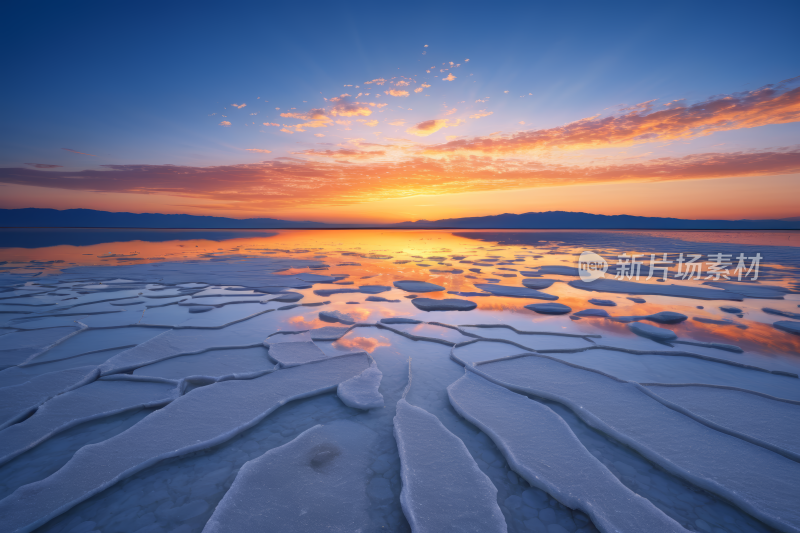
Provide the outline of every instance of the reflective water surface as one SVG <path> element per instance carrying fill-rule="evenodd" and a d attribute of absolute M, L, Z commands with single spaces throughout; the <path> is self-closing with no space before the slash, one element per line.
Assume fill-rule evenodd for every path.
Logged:
<path fill-rule="evenodd" d="M 33 503 L 38 494 L 71 502 L 50 513 L 44 503 L 26 514 L 39 516 L 26 530 L 77 532 L 201 532 L 216 509 L 223 509 L 226 495 L 244 464 L 280 446 L 290 446 L 303 431 L 340 420 L 356 421 L 376 434 L 366 476 L 347 482 L 365 492 L 369 531 L 408 531 L 410 527 L 400 496 L 404 486 L 393 424 L 397 402 L 402 398 L 433 415 L 466 446 L 472 460 L 497 489 L 497 502 L 509 531 L 597 531 L 586 507 L 571 508 L 510 466 L 504 439 L 483 432 L 452 409 L 446 388 L 464 376 L 464 366 L 491 371 L 511 364 L 520 353 L 568 363 L 567 368 L 635 383 L 701 387 L 703 391 L 743 391 L 744 397 L 715 411 L 678 396 L 689 424 L 687 443 L 711 427 L 770 465 L 751 485 L 768 494 L 778 471 L 799 468 L 800 451 L 768 427 L 786 425 L 790 438 L 800 395 L 800 336 L 774 324 L 800 322 L 800 234 L 788 232 L 285 230 L 159 232 L 130 230 L 16 230 L 0 236 L 0 397 L 42 396 L 9 412 L 0 439 L 10 443 L 18 428 L 37 428 L 54 399 L 89 390 L 84 382 L 44 393 L 43 380 L 79 369 L 99 369 L 102 383 L 158 383 L 176 387 L 175 398 L 92 417 L 65 410 L 58 416 L 75 421 L 52 430 L 40 441 L 13 453 L 0 446 L 1 512 Z M 330 390 L 289 402 L 259 420 L 200 448 L 161 456 L 88 495 L 75 496 L 60 475 L 85 454 L 112 453 L 133 445 L 156 414 L 197 402 L 232 381 L 271 380 L 291 371 L 275 347 L 286 332 L 299 341 L 311 341 L 326 361 L 348 352 L 365 351 L 382 373 L 379 390 L 385 407 L 363 411 L 346 405 Z M 529 380 L 530 389 L 511 389 L 547 407 L 575 433 L 575 443 L 602 464 L 607 474 L 687 530 L 736 532 L 790 530 L 796 509 L 776 514 L 772 505 L 735 494 L 737 465 L 717 471 L 716 485 L 683 469 L 692 454 L 649 452 L 634 427 L 612 428 L 571 407 L 568 387 L 554 397 Z M 594 251 L 610 263 L 605 279 L 614 280 L 619 256 L 639 255 L 643 265 L 638 282 L 658 292 L 665 286 L 718 290 L 719 299 L 641 293 L 605 292 L 580 284 L 574 268 L 582 251 Z M 674 262 L 666 282 L 648 276 L 651 254 L 675 260 L 680 255 L 730 255 L 729 280 L 704 271 L 701 279 L 676 279 Z M 734 272 L 738 255 L 761 258 L 757 269 L 739 283 Z M 424 310 L 420 298 L 460 300 L 467 310 Z M 437 285 L 427 293 L 394 284 L 405 279 Z M 537 303 L 568 306 L 566 314 L 550 314 Z M 760 408 L 758 417 L 732 420 L 730 414 Z M 593 400 L 600 409 L 613 395 L 613 386 Z M 198 408 L 197 419 L 183 418 L 181 424 L 202 424 L 204 408 Z M 658 318 L 662 312 L 680 313 L 665 321 Z M 800 486 L 783 486 L 789 498 Z M 330 326 L 344 329 L 322 335 Z"/>

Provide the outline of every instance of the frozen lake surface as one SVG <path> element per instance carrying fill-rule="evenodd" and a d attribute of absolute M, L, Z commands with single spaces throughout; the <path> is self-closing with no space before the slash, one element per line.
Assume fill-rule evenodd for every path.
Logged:
<path fill-rule="evenodd" d="M 800 235 L 786 232 L 369 231 L 103 232 L 29 231 L 0 242 L 0 532 L 159 533 L 278 531 L 511 532 L 800 532 L 800 334 Z M 701 254 L 706 268 L 697 279 L 676 278 L 678 262 L 646 280 L 653 253 L 656 260 Z M 609 261 L 605 278 L 585 283 L 577 276 L 578 256 L 588 249 Z M 738 255 L 761 257 L 757 278 L 735 274 Z M 614 277 L 619 259 L 638 254 L 641 276 Z M 708 267 L 715 255 L 731 256 L 727 279 Z"/>

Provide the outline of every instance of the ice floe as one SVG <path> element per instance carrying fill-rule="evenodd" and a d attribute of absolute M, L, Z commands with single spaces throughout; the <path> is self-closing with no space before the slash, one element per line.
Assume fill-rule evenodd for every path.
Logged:
<path fill-rule="evenodd" d="M 499 285 L 492 283 L 487 283 L 485 284 L 475 284 L 475 287 L 490 293 L 496 296 L 500 296 L 520 298 L 526 298 L 546 300 L 557 300 L 558 296 L 525 287 L 520 287 Z"/>
<path fill-rule="evenodd" d="M 448 387 L 449 401 L 458 413 L 490 436 L 500 449 L 514 470 L 532 485 L 546 491 L 566 506 L 586 512 L 601 532 L 638 533 L 646 531 L 686 531 L 680 525 L 665 515 L 646 499 L 630 491 L 584 448 L 564 421 L 548 407 L 494 384 L 468 370 L 463 377 Z"/>
<path fill-rule="evenodd" d="M 337 389 L 337 394 L 344 404 L 349 407 L 366 410 L 384 407 L 384 399 L 379 390 L 380 385 L 382 378 L 382 373 L 373 360 L 369 368 L 365 370 L 360 374 L 340 383 Z"/>
<path fill-rule="evenodd" d="M 368 531 L 372 525 L 369 514 L 370 501 L 366 491 L 368 480 L 367 469 L 373 460 L 373 444 L 377 437 L 375 432 L 359 424 L 348 421 L 339 421 L 324 425 L 314 426 L 283 446 L 278 447 L 243 465 L 231 487 L 217 507 L 204 529 L 203 533 L 240 533 L 250 531 L 308 532 L 313 531 Z"/>
<path fill-rule="evenodd" d="M 210 447 L 223 442 L 257 423 L 286 402 L 335 389 L 339 383 L 358 374 L 370 365 L 366 354 L 340 357 L 284 370 L 251 380 L 233 380 L 198 388 L 150 415 L 124 433 L 100 443 L 84 447 L 58 472 L 41 481 L 24 486 L 0 502 L 0 512 L 9 531 L 29 531 L 102 490 L 161 460 Z"/>
<path fill-rule="evenodd" d="M 406 280 L 402 280 L 400 281 L 394 281 L 394 286 L 407 292 L 436 292 L 445 290 L 444 287 L 424 281 Z"/>
<path fill-rule="evenodd" d="M 640 336 L 661 342 L 668 342 L 678 338 L 677 334 L 670 330 L 658 327 L 648 324 L 634 322 L 629 324 L 628 327 L 631 331 Z"/>
<path fill-rule="evenodd" d="M 490 380 L 514 390 L 561 403 L 573 410 L 586 423 L 618 440 L 668 471 L 735 504 L 750 514 L 781 531 L 800 531 L 800 509 L 792 504 L 800 499 L 800 464 L 764 448 L 715 430 L 660 403 L 641 390 L 641 385 L 619 381 L 608 376 L 543 357 L 533 355 L 499 362 L 487 363 L 475 367 L 475 372 Z"/>
<path fill-rule="evenodd" d="M 569 313 L 573 310 L 564 304 L 556 303 L 546 303 L 542 304 L 529 304 L 524 307 L 539 314 L 560 315 Z"/>
<path fill-rule="evenodd" d="M 96 380 L 99 375 L 99 370 L 94 365 L 75 368 L 52 372 L 40 375 L 20 384 L 6 387 L 0 388 L 0 430 L 26 417 L 49 399 L 60 394 L 64 393 Z"/>
<path fill-rule="evenodd" d="M 658 283 L 650 284 L 630 281 L 610 279 L 598 279 L 591 281 L 574 280 L 567 283 L 571 286 L 582 290 L 612 293 L 619 293 L 633 295 L 657 295 L 706 300 L 726 300 L 741 301 L 745 299 L 743 295 L 725 290 L 706 288 L 687 285 L 681 285 Z"/>
<path fill-rule="evenodd" d="M 32 416 L 21 422 L 0 431 L 0 466 L 54 435 L 85 422 L 137 409 L 161 407 L 178 397 L 180 393 L 176 384 L 144 382 L 115 383 L 100 381 L 94 382 L 57 396 L 44 403 Z"/>
<path fill-rule="evenodd" d="M 402 468 L 403 488 L 400 499 L 405 514 L 414 533 L 465 532 L 486 533 L 507 531 L 505 519 L 497 504 L 496 498 L 497 490 L 486 475 L 480 470 L 462 441 L 445 428 L 437 418 L 426 411 L 401 399 L 397 404 L 397 413 L 394 420 L 394 427 Z"/>
<path fill-rule="evenodd" d="M 477 308 L 477 303 L 468 300 L 458 299 L 442 299 L 416 298 L 411 300 L 415 307 L 424 311 L 467 311 Z"/>

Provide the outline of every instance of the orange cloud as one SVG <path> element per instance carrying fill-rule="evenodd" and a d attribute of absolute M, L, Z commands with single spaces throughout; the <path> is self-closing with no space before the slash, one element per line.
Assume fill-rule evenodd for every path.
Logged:
<path fill-rule="evenodd" d="M 353 160 L 367 160 L 381 157 L 386 155 L 386 150 L 360 150 L 350 149 L 328 150 L 322 150 L 309 149 L 298 152 L 292 152 L 293 155 L 303 155 L 313 157 L 320 157 L 336 159 L 340 160 L 344 159 Z"/>
<path fill-rule="evenodd" d="M 551 164 L 534 161 L 495 158 L 487 156 L 457 156 L 447 159 L 418 155 L 399 161 L 384 158 L 386 150 L 343 150 L 324 152 L 307 151 L 301 154 L 315 159 L 279 158 L 259 163 L 208 167 L 194 167 L 174 165 L 104 165 L 102 170 L 64 171 L 58 169 L 0 168 L 0 183 L 78 191 L 168 195 L 210 201 L 219 209 L 257 209 L 319 205 L 348 205 L 391 198 L 403 198 L 423 194 L 442 194 L 579 184 L 703 179 L 791 174 L 800 172 L 800 148 L 758 152 L 708 153 L 676 158 L 660 158 L 638 162 L 626 162 L 584 166 Z M 346 160 L 360 160 L 360 163 L 344 164 Z"/>
<path fill-rule="evenodd" d="M 341 101 L 346 98 L 351 96 L 350 94 L 344 93 L 338 97 L 334 97 L 329 100 L 333 102 L 337 102 Z"/>
<path fill-rule="evenodd" d="M 245 103 L 244 103 L 240 105 L 238 104 L 232 104 L 232 108 L 233 107 L 240 109 L 247 106 L 246 105 Z"/>
<path fill-rule="evenodd" d="M 393 89 L 389 90 L 383 92 L 386 94 L 391 95 L 397 97 L 405 97 L 409 96 L 409 92 L 404 90 L 398 90 Z"/>
<path fill-rule="evenodd" d="M 231 122 L 227 121 L 221 121 L 219 124 L 220 126 L 227 127 L 231 126 Z"/>
<path fill-rule="evenodd" d="M 317 137 L 325 137 L 325 135 L 320 133 L 315 133 L 314 136 Z"/>
<path fill-rule="evenodd" d="M 395 83 L 396 86 L 400 87 L 409 86 L 410 84 L 410 82 L 404 80 L 400 80 Z"/>
<path fill-rule="evenodd" d="M 484 110 L 482 110 L 478 112 L 469 116 L 469 118 L 474 119 L 476 119 L 488 116 L 493 114 L 493 112 L 488 112 Z"/>
<path fill-rule="evenodd" d="M 455 76 L 451 73 L 449 73 L 447 77 L 443 78 L 443 81 L 452 81 L 458 77 Z"/>
<path fill-rule="evenodd" d="M 463 121 L 459 120 L 452 123 L 447 119 L 436 119 L 421 122 L 407 129 L 406 132 L 417 136 L 424 137 L 432 134 L 443 128 L 458 126 Z"/>
<path fill-rule="evenodd" d="M 373 127 L 377 126 L 378 122 L 378 120 L 371 120 L 359 119 L 359 122 L 361 122 L 365 125 L 369 127 Z"/>
<path fill-rule="evenodd" d="M 272 123 L 264 122 L 263 125 L 266 126 L 271 126 L 278 127 L 281 125 L 277 123 Z"/>
<path fill-rule="evenodd" d="M 402 126 L 405 124 L 405 120 L 401 119 L 397 120 L 395 120 L 391 122 L 388 122 L 389 125 L 396 126 Z"/>
<path fill-rule="evenodd" d="M 364 82 L 364 84 L 370 84 L 383 85 L 388 81 L 382 78 L 377 78 L 379 79 L 374 79 L 370 81 Z"/>
<path fill-rule="evenodd" d="M 331 114 L 334 116 L 368 116 L 372 114 L 372 112 L 369 108 L 369 106 L 343 102 L 338 104 L 331 109 Z"/>
<path fill-rule="evenodd" d="M 245 149 L 246 151 L 260 153 L 264 153 L 268 154 L 273 152 L 271 150 L 261 149 L 254 149 L 250 148 L 252 149 Z"/>
<path fill-rule="evenodd" d="M 296 131 L 305 131 L 304 128 L 315 128 L 326 127 L 334 120 L 327 115 L 325 109 L 317 108 L 304 113 L 294 112 L 281 113 L 280 116 L 286 118 L 294 118 L 309 121 L 304 123 L 293 125 Z"/>
<path fill-rule="evenodd" d="M 423 91 L 423 88 L 422 87 L 418 87 L 414 89 L 414 91 L 415 93 L 419 93 Z"/>
<path fill-rule="evenodd" d="M 798 77 L 775 86 L 769 85 L 753 91 L 711 98 L 706 101 L 686 106 L 679 102 L 671 102 L 657 107 L 652 100 L 623 110 L 620 114 L 606 117 L 590 117 L 559 127 L 540 130 L 532 130 L 509 135 L 493 137 L 480 137 L 452 142 L 429 148 L 430 152 L 470 151 L 491 154 L 515 153 L 551 149 L 579 149 L 629 146 L 649 142 L 662 142 L 710 135 L 716 132 L 800 121 L 800 87 L 787 89 Z"/>
<path fill-rule="evenodd" d="M 457 110 L 456 108 L 452 108 L 447 111 L 443 113 L 446 116 L 448 116 L 458 111 Z M 473 118 L 475 117 L 471 117 L 469 118 Z"/>

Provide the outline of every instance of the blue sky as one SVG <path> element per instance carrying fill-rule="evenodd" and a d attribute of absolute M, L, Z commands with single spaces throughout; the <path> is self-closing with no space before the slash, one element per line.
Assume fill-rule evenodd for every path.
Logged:
<path fill-rule="evenodd" d="M 309 150 L 343 149 L 356 138 L 386 145 L 399 138 L 422 143 L 445 143 L 448 137 L 469 138 L 559 127 L 581 119 L 611 114 L 646 101 L 699 103 L 712 97 L 752 91 L 800 75 L 797 2 L 575 3 L 374 3 L 158 3 L 15 3 L 4 11 L 8 26 L 2 36 L 7 80 L 2 87 L 4 118 L 0 134 L 0 167 L 30 169 L 32 165 L 59 165 L 30 178 L 30 186 L 17 176 L 4 181 L 8 196 L 2 207 L 25 207 L 37 196 L 30 191 L 45 188 L 41 206 L 69 207 L 56 199 L 59 190 L 69 190 L 53 173 L 109 169 L 103 165 L 175 165 L 196 168 L 255 164 Z M 262 123 L 290 123 L 281 113 L 325 109 L 334 97 L 366 90 L 365 81 L 391 78 L 431 84 L 423 93 L 397 98 L 383 93 L 380 125 L 363 132 L 351 124 L 349 130 L 317 129 L 289 134 Z M 759 150 L 797 145 L 800 127 L 785 119 L 757 128 L 733 128 L 671 144 L 668 151 L 672 157 L 702 152 L 724 143 L 726 150 Z M 114 194 L 114 205 L 173 212 L 207 210 L 210 215 L 236 209 L 236 202 L 215 207 L 206 197 L 201 203 L 164 200 L 164 190 L 85 188 L 86 206 L 95 206 L 103 195 Z M 439 118 L 454 107 L 462 121 L 427 137 L 409 139 L 407 125 Z M 265 201 L 246 208 L 250 214 L 268 209 L 293 215 L 291 208 Z M 627 156 L 651 153 L 653 146 L 632 147 Z M 388 194 L 365 197 L 364 203 L 401 197 Z M 462 66 L 425 72 L 452 62 Z M 404 121 L 403 126 L 387 126 L 391 120 Z M 451 71 L 457 79 L 442 81 Z"/>

